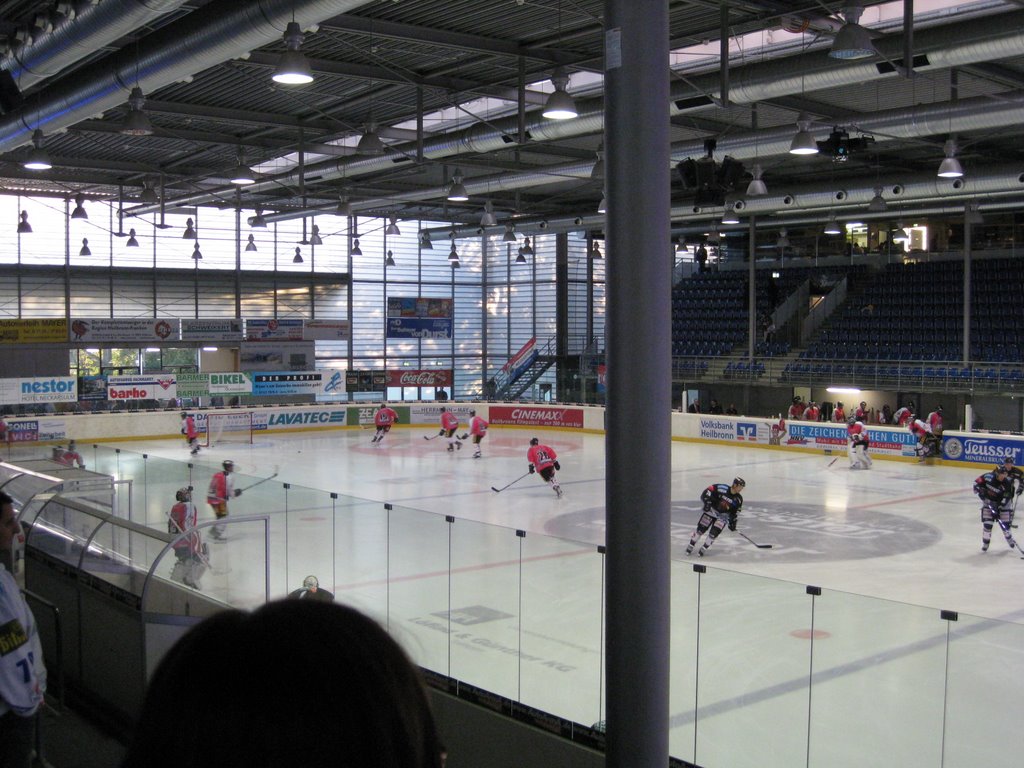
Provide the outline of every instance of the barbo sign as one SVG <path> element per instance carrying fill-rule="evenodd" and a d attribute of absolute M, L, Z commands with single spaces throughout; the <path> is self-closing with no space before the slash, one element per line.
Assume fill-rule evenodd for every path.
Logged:
<path fill-rule="evenodd" d="M 528 406 L 490 406 L 489 411 L 489 423 L 493 425 L 539 426 L 565 428 L 583 428 L 583 410 L 576 408 L 543 408 Z"/>

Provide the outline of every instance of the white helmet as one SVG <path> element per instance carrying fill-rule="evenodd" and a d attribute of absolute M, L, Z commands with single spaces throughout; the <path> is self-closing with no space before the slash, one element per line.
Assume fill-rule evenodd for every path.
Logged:
<path fill-rule="evenodd" d="M 303 588 L 308 589 L 313 589 L 318 588 L 319 585 L 318 580 L 314 575 L 309 575 L 304 579 L 303 584 Z"/>

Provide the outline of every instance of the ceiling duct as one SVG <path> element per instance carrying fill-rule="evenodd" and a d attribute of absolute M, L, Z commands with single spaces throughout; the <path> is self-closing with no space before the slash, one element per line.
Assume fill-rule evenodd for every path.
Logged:
<path fill-rule="evenodd" d="M 0 59 L 0 70 L 7 71 L 22 92 L 72 65 L 90 57 L 105 47 L 185 5 L 186 0 L 104 0 L 100 2 L 76 2 L 73 17 L 67 17 L 55 26 L 52 32 L 35 37 L 31 36 Z"/>
<path fill-rule="evenodd" d="M 139 51 L 129 48 L 98 62 L 86 72 L 75 73 L 42 92 L 19 110 L 0 119 L 0 153 L 29 142 L 33 130 L 40 128 L 51 133 L 122 104 L 131 88 L 138 84 L 146 94 L 216 65 L 241 56 L 279 39 L 288 22 L 294 19 L 304 28 L 367 4 L 368 0 L 220 0 L 190 14 L 184 19 L 148 36 Z"/>

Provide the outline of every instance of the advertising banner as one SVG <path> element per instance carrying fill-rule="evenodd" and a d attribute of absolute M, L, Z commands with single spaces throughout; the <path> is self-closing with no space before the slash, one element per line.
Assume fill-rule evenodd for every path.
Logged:
<path fill-rule="evenodd" d="M 387 301 L 387 317 L 392 318 L 453 318 L 453 300 L 449 298 L 400 297 L 389 297 Z"/>
<path fill-rule="evenodd" d="M 205 373 L 180 373 L 176 375 L 177 391 L 177 396 L 183 398 L 188 398 L 207 397 L 210 395 L 209 382 L 210 375 Z"/>
<path fill-rule="evenodd" d="M 77 398 L 77 383 L 75 377 L 63 376 L 11 379 L 0 379 L 0 403 L 9 404 L 20 404 L 54 402 L 75 402 Z"/>
<path fill-rule="evenodd" d="M 40 417 L 35 419 L 13 420 L 8 422 L 8 438 L 10 442 L 34 442 L 41 441 L 62 440 L 67 437 L 66 421 L 61 418 Z"/>
<path fill-rule="evenodd" d="M 438 426 L 440 422 L 441 406 L 456 415 L 462 425 L 467 427 L 470 417 L 469 411 L 474 409 L 471 404 L 451 404 L 446 402 L 444 403 L 416 405 L 408 407 L 409 412 L 408 423 L 414 424 Z"/>
<path fill-rule="evenodd" d="M 597 376 L 596 390 L 598 394 L 606 394 L 606 386 L 607 366 L 604 364 L 600 364 L 596 366 L 596 378 Z"/>
<path fill-rule="evenodd" d="M 52 318 L 50 319 L 0 319 L 0 343 L 7 344 L 58 343 L 65 343 L 68 339 L 68 321 L 63 318 Z"/>
<path fill-rule="evenodd" d="M 846 453 L 848 442 L 846 425 L 840 424 L 778 420 L 768 421 L 746 418 L 713 417 L 701 416 L 697 437 L 707 440 L 815 448 L 823 450 L 827 453 Z M 890 455 L 913 456 L 916 440 L 909 431 L 869 428 L 870 452 L 876 455 Z"/>
<path fill-rule="evenodd" d="M 312 371 L 288 373 L 282 372 L 259 372 L 250 374 L 252 381 L 252 394 L 257 396 L 268 395 L 276 396 L 294 395 L 336 396 L 345 393 L 344 372 L 335 370 Z"/>
<path fill-rule="evenodd" d="M 98 401 L 107 399 L 107 377 L 102 375 L 88 375 L 79 377 L 78 382 L 78 396 L 80 401 Z"/>
<path fill-rule="evenodd" d="M 180 321 L 176 319 L 133 318 L 129 319 L 91 319 L 75 318 L 70 321 L 70 341 L 94 343 L 101 342 L 157 342 L 178 339 Z"/>
<path fill-rule="evenodd" d="M 283 341 L 303 341 L 303 320 L 299 318 L 289 318 L 281 319 L 274 318 L 270 319 L 245 319 L 245 340 L 252 342 Z"/>
<path fill-rule="evenodd" d="M 172 374 L 154 374 L 150 375 L 135 375 L 107 376 L 107 400 L 150 400 L 173 399 L 177 398 L 176 376 Z"/>
<path fill-rule="evenodd" d="M 508 360 L 501 370 L 512 378 L 515 378 L 516 373 L 521 369 L 530 363 L 535 355 L 536 338 L 535 337 L 528 340 L 519 351 Z"/>
<path fill-rule="evenodd" d="M 276 408 L 257 411 L 253 415 L 253 430 L 270 431 L 288 429 L 300 429 L 338 427 L 347 425 L 346 408 L 326 406 L 320 409 L 300 408 Z"/>
<path fill-rule="evenodd" d="M 386 332 L 387 338 L 430 339 L 451 339 L 453 330 L 452 320 L 431 318 L 388 318 Z"/>
<path fill-rule="evenodd" d="M 208 379 L 208 387 L 210 395 L 239 395 L 253 393 L 253 382 L 250 374 L 239 372 L 230 372 L 228 373 L 216 373 L 204 374 Z"/>
<path fill-rule="evenodd" d="M 206 342 L 223 341 L 238 342 L 243 339 L 243 322 L 239 319 L 181 319 L 181 341 Z"/>
<path fill-rule="evenodd" d="M 239 364 L 241 370 L 250 371 L 309 371 L 315 369 L 315 342 L 250 343 L 244 342 L 240 345 Z"/>
<path fill-rule="evenodd" d="M 539 426 L 565 428 L 583 428 L 583 410 L 578 408 L 554 408 L 538 407 L 530 405 L 514 406 L 500 406 L 494 405 L 489 408 L 489 423 L 493 425 Z"/>
<path fill-rule="evenodd" d="M 942 442 L 943 458 L 953 460 L 994 466 L 1008 456 L 1012 456 L 1015 465 L 1024 464 L 1024 443 L 1019 439 L 1009 439 L 997 436 L 964 435 L 944 437 Z"/>
<path fill-rule="evenodd" d="M 351 335 L 349 320 L 328 320 L 306 319 L 303 326 L 303 340 L 347 341 Z"/>
<path fill-rule="evenodd" d="M 453 379 L 453 369 L 429 369 L 425 370 L 387 370 L 387 387 L 448 387 L 452 385 Z"/>

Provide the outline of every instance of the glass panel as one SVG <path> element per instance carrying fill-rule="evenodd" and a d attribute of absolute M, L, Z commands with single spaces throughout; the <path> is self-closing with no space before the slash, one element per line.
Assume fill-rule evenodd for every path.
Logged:
<path fill-rule="evenodd" d="M 699 612 L 699 641 L 695 761 L 701 765 L 737 768 L 787 768 L 805 763 L 806 755 L 807 692 L 810 664 L 810 648 L 806 639 L 796 634 L 807 630 L 811 619 L 811 603 L 800 586 L 710 568 L 701 578 Z"/>
<path fill-rule="evenodd" d="M 443 674 L 449 674 L 448 623 L 450 576 L 450 525 L 443 516 L 396 507 L 389 514 L 388 537 L 388 580 L 389 584 L 386 628 L 401 641 L 417 664 Z"/>
<path fill-rule="evenodd" d="M 588 726 L 602 720 L 603 706 L 603 634 L 602 617 L 604 557 L 595 546 L 532 534 L 523 538 L 521 702 L 525 704 Z"/>
<path fill-rule="evenodd" d="M 694 718 L 697 686 L 697 645 L 701 575 L 694 572 L 692 564 L 684 561 L 671 561 L 670 674 L 670 717 L 669 748 L 671 756 L 692 761 L 696 759 L 694 753 L 696 727 Z"/>
<path fill-rule="evenodd" d="M 334 566 L 336 599 L 381 619 L 386 619 L 388 612 L 388 516 L 382 504 L 343 496 L 335 500 L 334 525 Z"/>
<path fill-rule="evenodd" d="M 333 592 L 334 553 L 333 516 L 332 502 L 328 493 L 293 485 L 286 490 L 286 534 L 287 546 L 283 565 L 288 592 L 301 588 L 304 577 L 314 574 L 325 589 Z"/>
<path fill-rule="evenodd" d="M 864 765 L 865 751 L 884 757 L 887 765 L 941 765 L 942 726 L 946 654 L 946 627 L 935 610 L 871 598 L 829 591 L 815 599 L 813 679 L 810 718 L 809 765 L 833 768 Z"/>
<path fill-rule="evenodd" d="M 460 520 L 452 524 L 451 613 L 446 619 L 451 645 L 451 676 L 484 688 L 490 692 L 516 700 L 520 699 L 520 662 L 519 655 L 522 633 L 520 610 L 520 562 L 522 541 L 513 529 Z"/>
<path fill-rule="evenodd" d="M 942 768 L 973 768 L 977 766 L 1018 765 L 1024 752 L 1024 732 L 1019 725 L 1020 714 L 1024 709 L 1024 626 L 960 614 L 958 621 L 949 623 L 950 633 L 946 715 Z"/>

